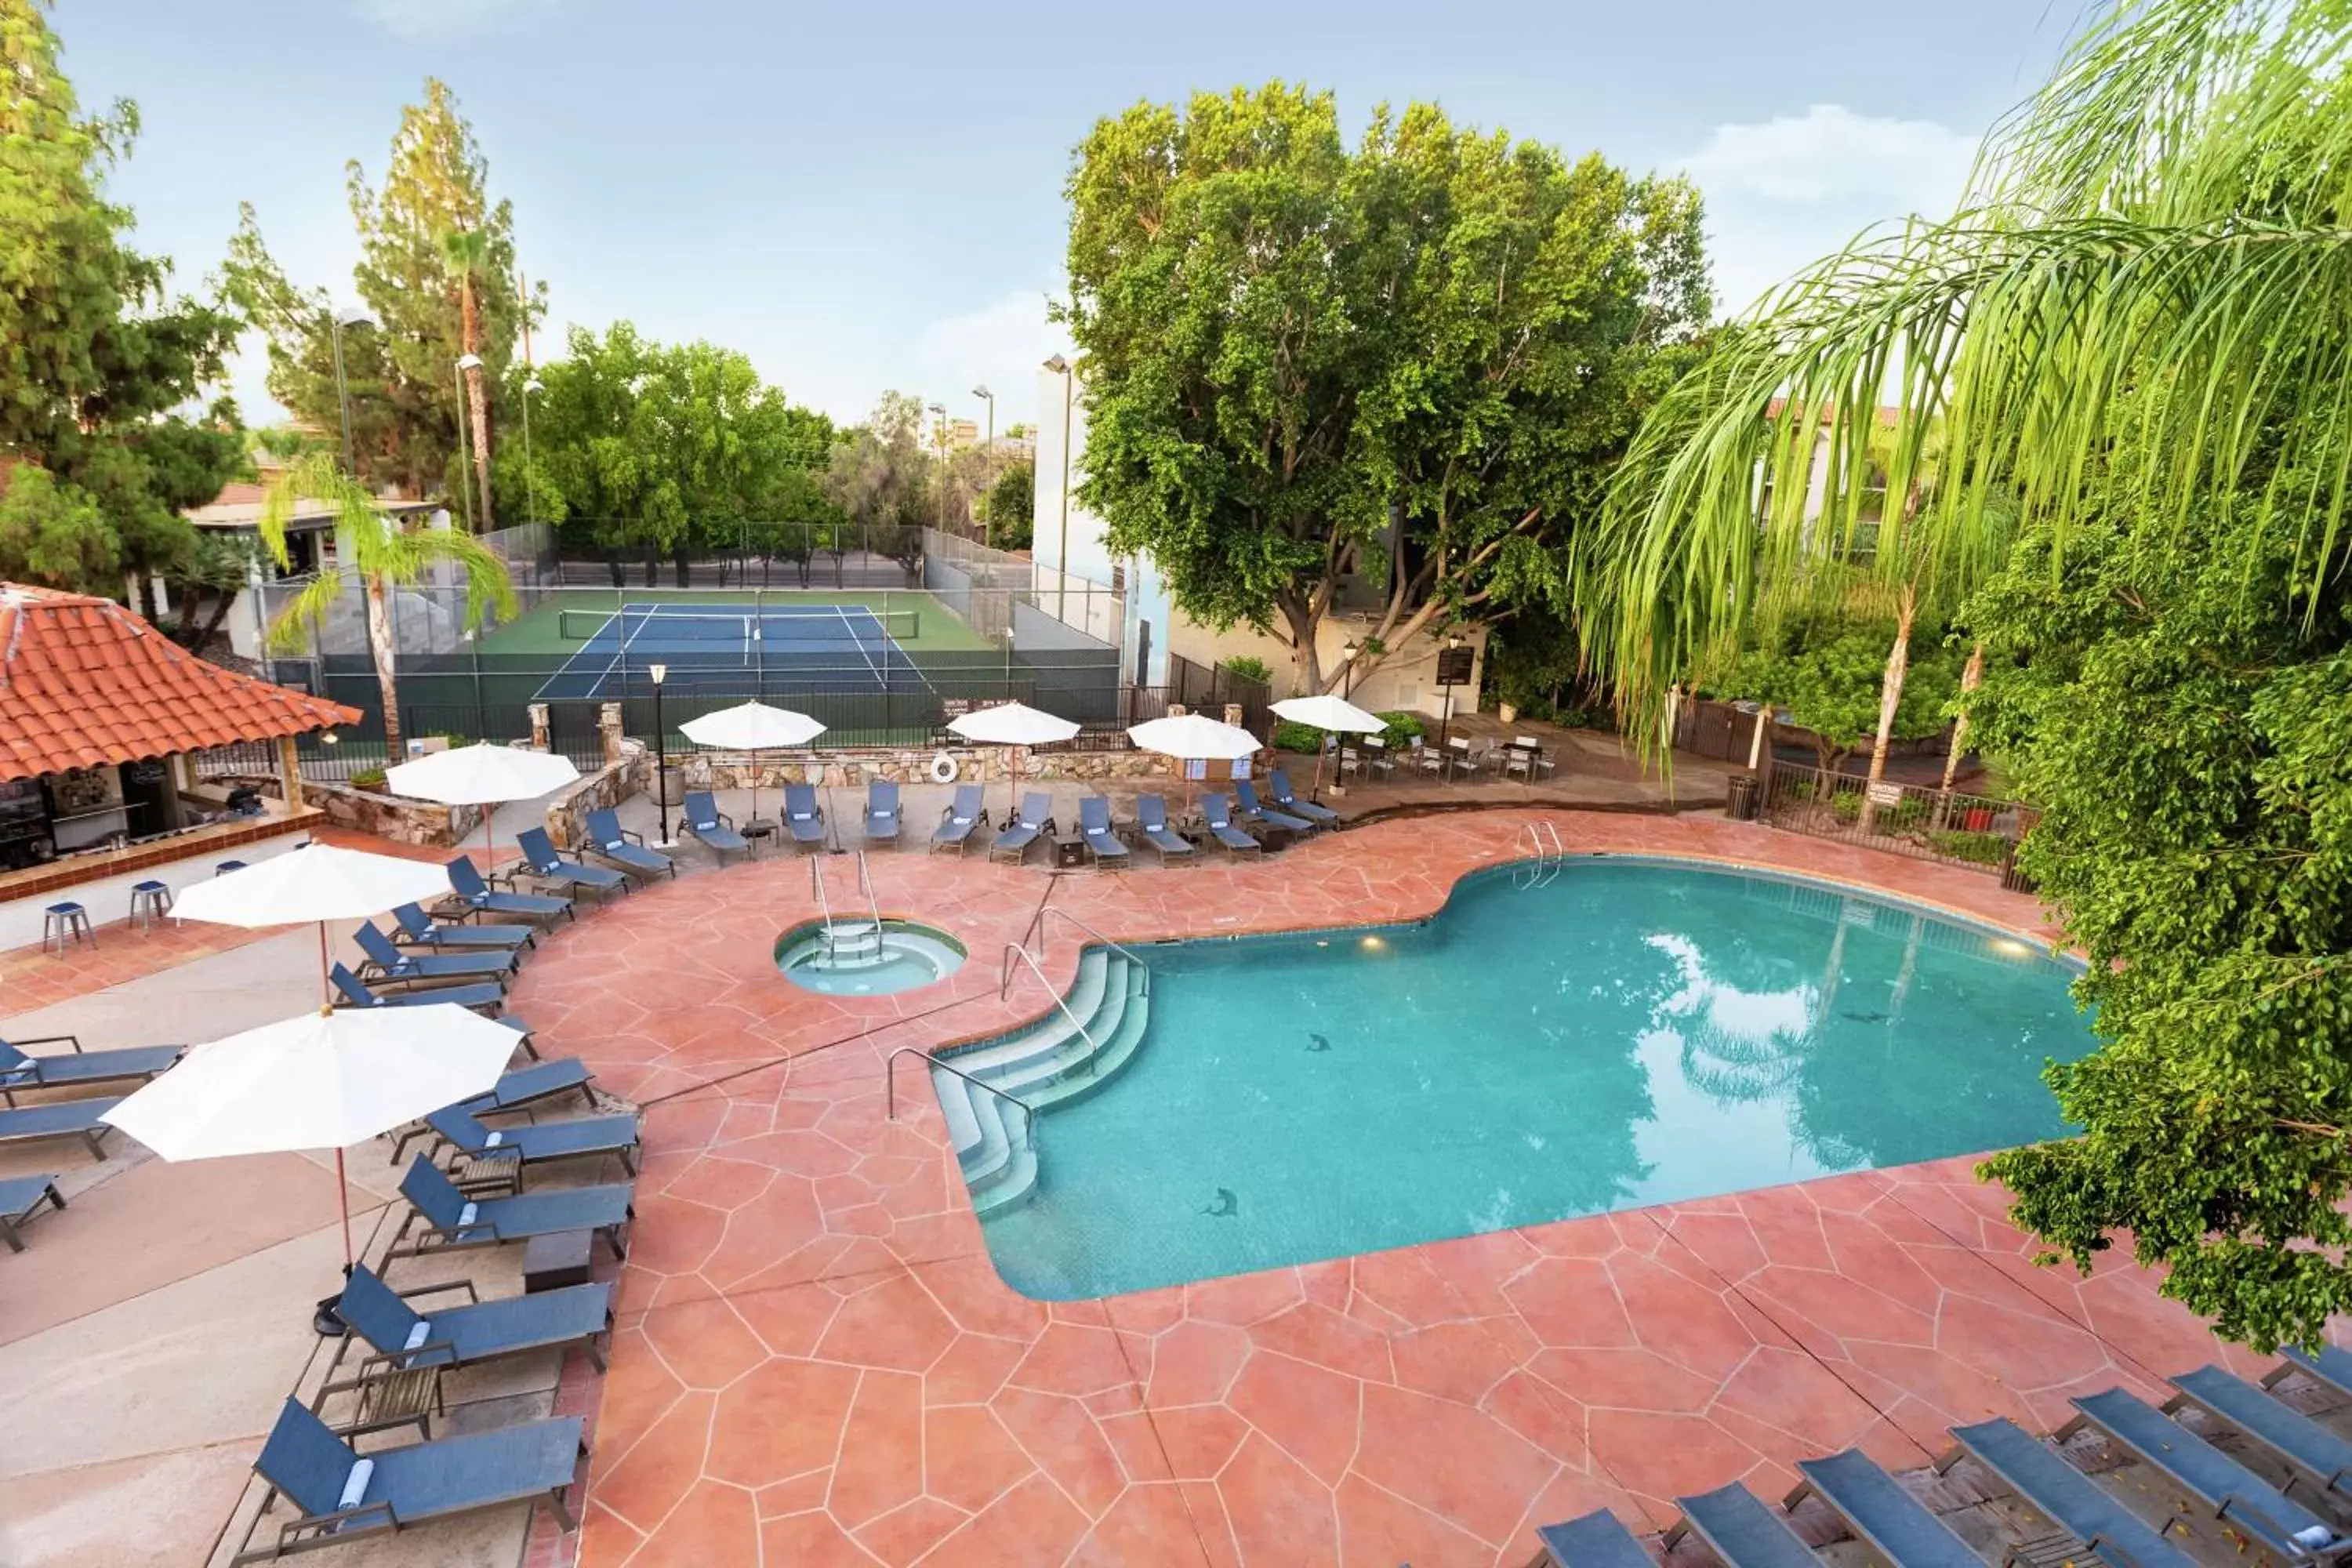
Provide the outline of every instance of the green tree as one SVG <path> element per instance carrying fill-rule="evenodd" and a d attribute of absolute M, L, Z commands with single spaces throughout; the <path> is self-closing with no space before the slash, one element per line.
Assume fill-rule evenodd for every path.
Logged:
<path fill-rule="evenodd" d="M 445 263 L 457 290 L 460 356 L 458 361 L 466 395 L 463 424 L 471 435 L 472 456 L 480 509 L 474 526 L 484 532 L 495 528 L 491 479 L 493 462 L 487 364 L 481 361 L 482 324 L 480 285 L 492 279 L 490 236 L 479 229 L 444 232 L 437 237 Z"/>
<path fill-rule="evenodd" d="M 1089 436 L 1084 499 L 1108 520 L 1113 551 L 1150 552 L 1185 613 L 1219 626 L 1245 620 L 1288 642 L 1301 690 L 1338 685 L 1316 655 L 1316 633 L 1345 581 L 1368 583 L 1381 596 L 1367 646 L 1393 650 L 1427 627 L 1564 592 L 1559 546 L 1600 500 L 1605 478 L 1644 405 L 1665 387 L 1707 309 L 1696 194 L 1683 182 L 1633 179 L 1594 155 L 1572 164 L 1541 145 L 1455 127 L 1433 106 L 1380 111 L 1352 153 L 1343 144 L 1332 98 L 1279 85 L 1169 106 L 1142 104 L 1098 123 L 1078 150 L 1070 180 L 1069 302 L 1061 311 L 1084 355 Z"/>
<path fill-rule="evenodd" d="M 922 406 L 919 400 L 898 392 L 887 392 L 865 424 L 849 431 L 833 447 L 824 478 L 824 489 L 870 550 L 878 550 L 898 561 L 912 579 L 919 570 L 921 529 L 933 520 L 937 465 L 922 449 Z M 835 561 L 837 585 L 849 539 L 848 529 L 835 530 L 830 552 Z"/>
<path fill-rule="evenodd" d="M 1024 457 L 998 474 L 987 491 L 984 507 L 987 543 L 1001 550 L 1024 550 L 1031 547 L 1034 508 L 1034 461 Z"/>
<path fill-rule="evenodd" d="M 467 626 L 486 626 L 494 611 L 501 620 L 517 614 L 518 602 L 502 560 L 474 535 L 451 529 L 405 526 L 384 511 L 366 489 L 343 471 L 337 458 L 318 454 L 297 461 L 269 484 L 259 522 L 261 540 L 282 566 L 289 563 L 286 531 L 299 498 L 323 500 L 332 508 L 341 559 L 340 572 L 321 574 L 284 606 L 269 631 L 272 642 L 281 647 L 297 647 L 341 600 L 346 587 L 345 573 L 357 582 L 363 601 L 366 629 L 381 691 L 387 759 L 394 762 L 403 754 L 392 600 L 398 588 L 420 582 L 437 563 L 452 563 L 461 570 L 467 587 Z"/>
<path fill-rule="evenodd" d="M 341 334 L 360 476 L 370 487 L 393 486 L 404 494 L 461 496 L 467 482 L 458 455 L 459 358 L 471 351 L 484 362 L 483 374 L 466 384 L 486 469 L 502 416 L 490 394 L 520 384 L 508 375 L 520 332 L 545 316 L 544 284 L 525 295 L 519 280 L 511 204 L 489 199 L 488 163 L 446 86 L 428 78 L 422 104 L 404 107 L 381 187 L 372 186 L 357 160 L 346 164 L 346 188 L 362 254 L 352 282 L 374 325 L 346 328 Z M 321 430 L 339 431 L 341 416 L 334 369 L 336 293 L 294 283 L 268 251 L 255 209 L 247 204 L 220 277 L 220 293 L 268 339 L 269 391 L 302 422 Z M 469 296 L 475 308 L 470 350 L 466 305 Z M 453 237 L 466 259 L 453 263 Z"/>
<path fill-rule="evenodd" d="M 8 237 L 0 274 L 0 468 L 13 467 L 0 574 L 115 594 L 125 572 L 136 579 L 143 610 L 153 615 L 151 580 L 194 543 L 182 510 L 212 499 L 245 461 L 235 405 L 224 399 L 194 416 L 182 411 L 219 378 L 236 325 L 229 315 L 171 294 L 169 262 L 142 255 L 123 243 L 132 215 L 104 198 L 104 177 L 136 139 L 136 110 L 123 102 L 103 118 L 83 118 L 70 83 L 58 68 L 58 41 L 37 0 L 0 0 L 0 65 L 10 89 L 0 100 L 0 231 Z"/>
<path fill-rule="evenodd" d="M 1878 738 L 1919 739 L 1942 731 L 1957 684 L 1958 660 L 1935 640 L 1921 656 L 1907 660 L 1907 678 L 1895 683 L 1890 709 L 1886 679 L 1889 647 L 1907 646 L 1914 629 L 1893 616 L 1853 616 L 1833 612 L 1792 616 L 1771 627 L 1724 676 L 1706 684 L 1727 697 L 1757 700 L 1789 713 L 1789 721 L 1812 731 L 1820 768 L 1833 773 L 1846 757 L 1867 746 L 1877 752 L 1872 783 L 1884 769 Z"/>

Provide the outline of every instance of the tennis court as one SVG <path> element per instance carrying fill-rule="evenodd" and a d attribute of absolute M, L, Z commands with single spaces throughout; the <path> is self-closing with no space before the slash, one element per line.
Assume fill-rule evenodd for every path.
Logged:
<path fill-rule="evenodd" d="M 926 619 L 947 616 L 936 604 L 921 608 L 901 595 L 902 605 L 883 611 L 863 602 L 723 605 L 635 601 L 607 607 L 558 609 L 555 628 L 562 646 L 575 650 L 536 692 L 537 701 L 614 700 L 648 692 L 652 666 L 665 666 L 665 689 L 688 697 L 701 691 L 747 691 L 770 683 L 799 689 L 846 693 L 918 692 L 931 689 L 931 682 L 909 657 L 906 646 L 921 642 Z"/>

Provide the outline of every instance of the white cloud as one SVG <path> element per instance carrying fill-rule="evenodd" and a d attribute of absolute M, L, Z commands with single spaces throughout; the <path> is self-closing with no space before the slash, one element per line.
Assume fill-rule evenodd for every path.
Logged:
<path fill-rule="evenodd" d="M 950 389 L 952 395 L 944 400 L 959 415 L 971 403 L 969 389 L 985 384 L 995 395 L 998 429 L 1016 421 L 1034 424 L 1037 373 L 1042 362 L 1055 354 L 1072 352 L 1066 328 L 1046 319 L 1048 289 L 1011 294 L 980 309 L 938 321 L 924 329 L 915 345 L 917 384 Z M 975 407 L 969 411 L 977 418 L 982 411 Z"/>
<path fill-rule="evenodd" d="M 1937 122 L 1862 115 L 1839 105 L 1815 105 L 1804 112 L 1759 122 L 1720 125 L 1682 165 L 1706 198 L 1709 248 L 1721 306 L 1736 313 L 1768 288 L 1814 259 L 1842 247 L 1865 228 L 1921 214 L 1939 217 L 1951 212 L 1962 193 L 1979 141 Z"/>
<path fill-rule="evenodd" d="M 350 0 L 351 9 L 362 18 L 389 31 L 408 37 L 441 37 L 474 32 L 515 16 L 551 10 L 557 0 Z"/>

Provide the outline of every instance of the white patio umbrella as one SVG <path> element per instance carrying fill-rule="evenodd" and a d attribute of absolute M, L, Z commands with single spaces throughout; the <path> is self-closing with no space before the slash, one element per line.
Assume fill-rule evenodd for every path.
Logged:
<path fill-rule="evenodd" d="M 327 976 L 330 963 L 327 922 L 369 919 L 406 902 L 430 903 L 450 891 L 446 868 L 431 863 L 314 844 L 190 886 L 178 895 L 172 911 L 176 917 L 247 928 L 314 922 L 318 925 L 322 1001 L 331 1001 Z"/>
<path fill-rule="evenodd" d="M 950 722 L 947 727 L 955 733 L 978 742 L 1016 748 L 1010 752 L 1013 794 L 1008 805 L 1008 817 L 1018 803 L 1019 747 L 1055 743 L 1071 740 L 1081 728 L 1079 724 L 1013 701 L 971 711 Z"/>
<path fill-rule="evenodd" d="M 1254 755 L 1261 744 L 1250 731 L 1194 713 L 1151 720 L 1128 728 L 1130 740 L 1139 748 L 1186 761 L 1234 761 Z M 1191 805 L 1192 779 L 1186 774 L 1187 809 Z"/>
<path fill-rule="evenodd" d="M 386 774 L 387 787 L 396 795 L 448 805 L 495 805 L 540 798 L 576 781 L 581 776 L 575 765 L 562 756 L 486 742 L 430 754 L 390 768 Z M 486 863 L 493 858 L 491 812 L 485 811 L 483 821 Z"/>
<path fill-rule="evenodd" d="M 758 752 L 763 750 L 803 746 L 825 731 L 825 726 L 809 716 L 752 700 L 703 716 L 679 726 L 682 733 L 701 747 L 753 753 L 751 821 L 758 821 Z"/>
<path fill-rule="evenodd" d="M 1387 728 L 1384 721 L 1342 699 L 1327 694 L 1286 699 L 1270 705 L 1272 712 L 1287 721 L 1306 724 L 1327 732 L 1376 733 Z M 1314 784 L 1311 795 L 1318 798 L 1323 748 L 1318 747 Z"/>
<path fill-rule="evenodd" d="M 343 1150 L 494 1088 L 517 1046 L 515 1031 L 457 1005 L 444 1004 L 378 1010 L 318 1010 L 194 1047 L 178 1064 L 117 1104 L 101 1117 L 169 1162 L 333 1147 L 347 1273 L 353 1260 Z"/>

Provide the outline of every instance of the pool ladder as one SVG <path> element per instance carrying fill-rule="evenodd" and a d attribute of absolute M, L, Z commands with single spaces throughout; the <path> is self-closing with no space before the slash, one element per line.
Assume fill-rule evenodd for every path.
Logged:
<path fill-rule="evenodd" d="M 819 904 L 824 935 L 824 953 L 828 967 L 838 967 L 840 960 L 839 945 L 844 936 L 862 937 L 870 933 L 873 952 L 854 955 L 878 963 L 882 957 L 883 925 L 865 850 L 855 851 L 858 890 L 864 893 L 868 904 L 870 926 L 862 930 L 853 926 L 845 931 L 833 916 L 822 868 L 826 857 L 820 855 L 810 858 L 812 891 Z"/>
<path fill-rule="evenodd" d="M 1514 848 L 1519 858 L 1512 869 L 1512 881 L 1516 888 L 1527 889 L 1548 885 L 1558 878 L 1564 867 L 1565 848 L 1554 823 L 1546 817 L 1527 823 L 1516 839 Z"/>

